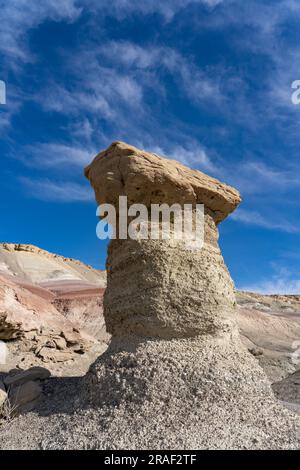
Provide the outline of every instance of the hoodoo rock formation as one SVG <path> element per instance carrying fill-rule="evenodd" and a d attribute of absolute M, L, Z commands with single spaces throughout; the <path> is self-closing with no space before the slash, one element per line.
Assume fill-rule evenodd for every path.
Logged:
<path fill-rule="evenodd" d="M 124 143 L 118 142 L 99 154 L 91 165 L 86 168 L 86 174 L 95 190 L 98 204 L 110 203 L 118 210 L 119 196 L 127 195 L 128 205 L 142 202 L 150 210 L 151 204 L 192 204 L 203 203 L 205 207 L 204 247 L 200 250 L 186 250 L 183 241 L 131 240 L 112 240 L 109 247 L 107 264 L 108 286 L 104 299 L 104 313 L 108 331 L 114 335 L 135 334 L 160 338 L 193 337 L 203 333 L 222 331 L 231 331 L 234 317 L 235 298 L 233 285 L 219 249 L 217 224 L 233 211 L 240 201 L 240 197 L 237 191 L 200 172 L 191 170 L 178 163 L 139 150 Z"/>
<path fill-rule="evenodd" d="M 205 231 L 204 246 L 199 250 L 188 250 L 181 240 L 119 239 L 110 241 L 107 263 L 107 288 L 104 300 L 104 315 L 108 330 L 112 335 L 111 347 L 91 368 L 87 378 L 91 402 L 101 407 L 102 425 L 97 437 L 98 446 L 106 448 L 195 448 L 277 448 L 298 447 L 299 419 L 279 405 L 274 397 L 267 379 L 255 360 L 241 344 L 235 319 L 235 297 L 232 282 L 218 245 L 218 224 L 237 207 L 241 198 L 236 190 L 198 171 L 191 170 L 180 164 L 140 150 L 121 142 L 116 142 L 98 155 L 86 170 L 86 175 L 95 191 L 97 204 L 110 203 L 118 209 L 118 196 L 126 195 L 129 204 L 142 203 L 148 207 L 153 203 L 203 203 L 205 207 Z"/>

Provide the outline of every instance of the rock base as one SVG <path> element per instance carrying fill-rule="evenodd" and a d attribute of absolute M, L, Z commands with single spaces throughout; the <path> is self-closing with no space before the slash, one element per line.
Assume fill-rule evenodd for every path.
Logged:
<path fill-rule="evenodd" d="M 299 448 L 300 420 L 277 402 L 263 371 L 241 344 L 237 333 L 217 337 L 203 336 L 192 339 L 154 340 L 142 340 L 131 336 L 112 343 L 108 351 L 95 363 L 87 377 L 90 403 L 94 407 L 99 407 L 99 425 L 97 435 L 93 440 L 97 448 L 129 449 L 268 449 Z"/>
<path fill-rule="evenodd" d="M 300 417 L 283 407 L 273 394 L 270 384 L 256 360 L 242 345 L 236 332 L 215 336 L 203 335 L 190 339 L 161 340 L 131 336 L 113 339 L 109 349 L 96 361 L 83 381 L 74 383 L 73 390 L 68 389 L 68 409 L 55 409 L 55 413 L 45 416 L 29 414 L 20 417 L 1 436 L 1 448 L 38 449 L 149 449 L 161 450 L 222 449 L 298 449 L 300 439 Z M 56 387 L 57 401 L 66 393 Z"/>

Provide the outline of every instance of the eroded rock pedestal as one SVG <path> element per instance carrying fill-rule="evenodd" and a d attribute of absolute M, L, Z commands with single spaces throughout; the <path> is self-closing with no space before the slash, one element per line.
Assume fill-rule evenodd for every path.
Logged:
<path fill-rule="evenodd" d="M 240 197 L 237 191 L 202 173 L 191 170 L 176 162 L 144 152 L 120 142 L 114 144 L 96 157 L 94 161 L 86 170 L 86 175 L 94 188 L 98 204 L 109 203 L 116 207 L 118 217 L 119 196 L 127 196 L 128 204 L 141 203 L 147 207 L 149 216 L 151 204 L 178 204 L 183 208 L 185 204 L 205 204 L 204 245 L 202 249 L 188 250 L 183 240 L 124 240 L 118 239 L 110 242 L 107 263 L 108 283 L 104 301 L 104 312 L 106 324 L 109 332 L 116 336 L 132 334 L 162 338 L 194 337 L 200 334 L 213 333 L 220 331 L 231 331 L 233 327 L 235 300 L 233 284 L 219 249 L 217 224 L 233 211 L 240 201 Z"/>
<path fill-rule="evenodd" d="M 241 344 L 236 326 L 233 284 L 219 249 L 217 225 L 240 203 L 240 197 L 237 191 L 197 171 L 190 170 L 182 165 L 139 150 L 118 141 L 98 155 L 85 172 L 94 189 L 98 203 L 111 203 L 117 208 L 119 195 L 127 195 L 129 204 L 140 202 L 149 207 L 153 203 L 203 203 L 205 207 L 205 243 L 201 250 L 187 250 L 181 240 L 114 240 L 109 244 L 107 265 L 108 283 L 104 301 L 104 313 L 107 327 L 112 336 L 111 348 L 91 367 L 87 380 L 90 402 L 100 409 L 101 420 L 97 440 L 99 447 L 122 448 L 188 449 L 199 448 L 275 448 L 298 447 L 299 419 L 278 404 L 271 391 L 269 382 L 255 360 Z"/>

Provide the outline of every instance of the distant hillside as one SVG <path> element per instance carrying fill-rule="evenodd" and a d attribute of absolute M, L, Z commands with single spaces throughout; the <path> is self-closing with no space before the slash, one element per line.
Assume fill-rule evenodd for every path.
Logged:
<path fill-rule="evenodd" d="M 79 261 L 51 253 L 32 245 L 20 244 L 2 243 L 0 246 L 0 274 L 11 277 L 12 276 L 17 280 L 33 283 L 50 289 L 57 284 L 72 285 L 78 287 L 82 284 L 86 284 L 95 285 L 99 287 L 104 287 L 106 283 L 106 275 L 105 271 L 99 271 Z"/>

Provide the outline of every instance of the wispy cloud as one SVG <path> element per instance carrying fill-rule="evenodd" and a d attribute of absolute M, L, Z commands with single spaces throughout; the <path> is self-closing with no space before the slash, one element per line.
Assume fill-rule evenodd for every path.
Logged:
<path fill-rule="evenodd" d="M 115 16 L 121 19 L 130 15 L 137 14 L 147 15 L 157 13 L 161 15 L 166 21 L 170 21 L 177 13 L 191 5 L 196 4 L 205 6 L 212 9 L 226 0 L 166 0 L 162 1 L 150 0 L 145 1 L 135 0 L 101 0 L 101 4 L 97 2 L 102 11 L 106 13 L 108 12 L 110 16 Z M 94 4 L 96 4 L 95 0 L 94 0 Z"/>
<path fill-rule="evenodd" d="M 217 171 L 216 167 L 209 157 L 206 150 L 199 143 L 195 141 L 191 141 L 186 144 L 186 146 L 177 144 L 169 145 L 165 148 L 157 146 L 153 146 L 148 150 L 159 155 L 167 158 L 176 160 L 186 165 L 191 166 L 197 169 L 200 169 L 208 171 Z M 142 147 L 146 148 L 147 147 L 142 144 Z"/>
<path fill-rule="evenodd" d="M 295 295 L 300 294 L 300 279 L 284 279 L 277 278 L 263 281 L 260 283 L 241 286 L 240 289 L 244 291 L 254 292 L 264 294 L 270 294 Z"/>
<path fill-rule="evenodd" d="M 127 129 L 132 121 L 136 120 L 136 133 L 141 129 L 143 123 L 154 119 L 153 112 L 149 106 L 148 101 L 149 96 L 155 97 L 156 101 L 162 104 L 168 98 L 164 83 L 166 78 L 171 77 L 175 80 L 180 94 L 184 94 L 196 105 L 206 106 L 210 105 L 221 106 L 223 99 L 221 88 L 222 78 L 212 70 L 208 72 L 197 67 L 192 58 L 185 57 L 177 51 L 167 47 L 150 45 L 142 47 L 128 41 L 110 41 L 99 47 L 83 46 L 75 56 L 64 58 L 66 69 L 72 76 L 69 84 L 53 82 L 47 83 L 45 90 L 41 90 L 36 94 L 35 98 L 45 111 L 55 112 L 73 117 L 83 113 L 113 123 L 117 120 L 120 128 Z M 129 121 L 127 113 L 132 113 Z"/>
<path fill-rule="evenodd" d="M 46 201 L 65 203 L 88 202 L 95 200 L 92 192 L 88 185 L 84 186 L 73 182 L 63 180 L 59 181 L 54 181 L 44 178 L 37 179 L 25 177 L 21 177 L 20 181 L 27 193 L 34 198 Z"/>
<path fill-rule="evenodd" d="M 275 214 L 273 214 L 273 217 L 270 221 L 269 217 L 265 216 L 258 212 L 250 210 L 239 208 L 231 215 L 231 219 L 244 224 L 261 227 L 266 229 L 273 230 L 277 230 L 289 233 L 300 233 L 300 227 L 294 225 L 287 220 L 283 220 L 280 216 L 276 218 Z"/>
<path fill-rule="evenodd" d="M 56 143 L 39 143 L 33 146 L 29 146 L 24 149 L 24 154 L 20 157 L 27 166 L 31 166 L 43 168 L 54 168 L 59 169 L 64 166 L 70 167 L 75 166 L 83 167 L 90 162 L 92 158 L 97 154 L 96 150 L 88 149 Z"/>
<path fill-rule="evenodd" d="M 101 0 L 101 2 L 94 0 L 61 0 L 58 2 L 54 0 L 44 0 L 41 2 L 31 2 L 27 0 L 0 0 L 1 16 L 0 47 L 0 51 L 11 60 L 19 60 L 25 62 L 31 61 L 33 57 L 28 47 L 27 40 L 27 33 L 37 27 L 47 20 L 73 22 L 78 19 L 82 12 L 96 13 L 105 16 L 125 17 L 134 14 L 140 14 L 145 15 L 157 13 L 169 21 L 173 18 L 176 13 L 193 4 L 201 4 L 210 7 L 215 7 L 224 0 L 164 0 L 164 2 L 158 2 L 155 0 L 144 1 L 136 0 Z"/>
<path fill-rule="evenodd" d="M 275 272 L 273 274 L 269 279 L 265 279 L 261 281 L 256 283 L 243 285 L 239 287 L 242 290 L 264 294 L 285 294 L 287 295 L 300 294 L 300 278 L 287 268 L 283 266 L 278 266 L 274 265 L 273 267 Z"/>
<path fill-rule="evenodd" d="M 199 64 L 199 58 L 189 53 L 189 48 L 182 50 L 162 44 L 157 40 L 137 44 L 130 40 L 109 40 L 104 33 L 100 40 L 88 36 L 75 51 L 64 50 L 62 54 L 62 75 L 49 76 L 49 82 L 35 94 L 35 99 L 47 113 L 57 113 L 66 120 L 65 127 L 69 134 L 65 141 L 33 144 L 15 153 L 24 154 L 24 163 L 41 168 L 59 169 L 63 166 L 84 166 L 98 150 L 109 144 L 111 140 L 122 139 L 208 172 L 236 186 L 247 196 L 263 196 L 265 203 L 276 194 L 287 193 L 299 187 L 299 168 L 289 160 L 276 164 L 275 154 L 267 164 L 264 155 L 243 155 L 238 162 L 228 152 L 224 157 L 216 152 L 212 146 L 206 145 L 200 140 L 205 134 L 184 123 L 180 117 L 169 114 L 168 103 L 169 95 L 173 93 L 190 105 L 209 112 L 213 108 L 231 140 L 231 131 L 241 128 L 249 130 L 263 125 L 263 117 L 266 108 L 272 121 L 278 114 L 272 97 L 273 83 L 268 72 L 263 80 L 271 86 L 255 97 L 248 95 L 249 78 L 243 67 L 236 69 L 226 66 L 226 61 L 215 61 L 208 67 Z M 202 0 L 167 0 L 163 2 L 130 0 L 104 0 L 100 2 L 91 0 L 63 0 L 58 4 L 53 0 L 46 0 L 35 6 L 24 0 L 13 0 L 5 3 L 1 14 L 6 14 L 8 23 L 0 33 L 2 52 L 15 54 L 19 59 L 30 60 L 26 46 L 26 34 L 48 19 L 56 21 L 75 21 L 84 11 L 92 22 L 101 21 L 107 16 L 125 17 L 133 15 L 146 15 L 157 13 L 170 22 L 175 19 L 176 13 L 189 7 L 206 6 L 208 14 L 204 15 L 195 14 L 189 21 L 192 29 L 198 23 L 205 29 L 220 31 L 232 26 L 237 28 L 235 35 L 228 35 L 231 41 L 238 39 L 237 48 L 268 56 L 274 65 L 271 70 L 276 76 L 288 69 L 280 39 L 280 27 L 287 18 L 300 14 L 299 2 L 291 0 L 280 0 L 274 4 L 254 0 L 250 8 L 249 2 Z M 255 211 L 250 214 L 240 213 L 243 223 L 254 223 L 258 226 L 276 230 L 295 231 L 293 224 L 268 222 Z M 8 128 L 10 116 L 6 115 L 2 124 Z M 175 91 L 167 86 L 170 81 L 178 87 Z M 162 114 L 166 122 L 166 127 L 161 125 Z M 213 126 L 209 128 L 210 135 L 216 131 Z M 258 34 L 249 35 L 250 30 Z M 286 131 L 290 137 L 290 126 Z"/>
<path fill-rule="evenodd" d="M 9 59 L 12 66 L 15 60 L 19 60 L 27 62 L 32 60 L 32 56 L 28 48 L 27 39 L 27 33 L 38 26 L 46 20 L 51 20 L 58 21 L 62 20 L 67 21 L 74 21 L 81 14 L 81 9 L 77 6 L 78 2 L 75 0 L 61 0 L 57 2 L 54 0 L 44 0 L 41 2 L 33 2 L 26 0 L 0 0 L 1 19 L 0 40 L 0 52 Z"/>
<path fill-rule="evenodd" d="M 208 99 L 215 102 L 223 101 L 221 91 L 222 77 L 213 69 L 210 71 L 197 67 L 192 57 L 186 57 L 176 50 L 165 46 L 155 46 L 151 45 L 142 47 L 129 41 L 113 41 L 105 44 L 99 48 L 96 54 L 99 58 L 104 57 L 110 62 L 111 66 L 121 66 L 128 70 L 134 71 L 134 75 L 140 74 L 139 82 L 145 81 L 145 71 L 154 74 L 159 82 L 159 75 L 163 70 L 170 73 L 177 82 L 180 89 L 196 102 L 203 102 Z"/>
<path fill-rule="evenodd" d="M 300 181 L 298 176 L 300 168 L 293 160 L 290 161 L 276 162 L 275 157 L 272 165 L 264 162 L 263 159 L 254 161 L 250 155 L 249 158 L 239 162 L 225 162 L 221 159 L 219 171 L 221 177 L 236 187 L 245 195 L 249 198 L 250 195 L 255 196 L 264 195 L 264 203 L 269 202 L 282 194 L 290 192 L 300 188 Z"/>
<path fill-rule="evenodd" d="M 162 129 L 159 122 L 162 104 L 167 102 L 168 92 L 165 88 L 165 79 L 172 77 L 177 84 L 179 92 L 184 94 L 195 104 L 207 106 L 212 102 L 217 106 L 221 106 L 222 96 L 219 87 L 221 80 L 210 73 L 200 69 L 191 58 L 185 57 L 177 51 L 164 46 L 140 46 L 128 41 L 110 41 L 94 48 L 83 46 L 74 57 L 67 57 L 64 61 L 66 70 L 72 74 L 72 78 L 67 84 L 48 82 L 47 87 L 36 95 L 36 100 L 45 111 L 66 115 L 70 122 L 69 126 L 75 139 L 86 139 L 90 142 L 93 133 L 93 146 L 106 146 L 110 140 L 125 140 L 153 151 L 159 147 L 157 152 L 198 168 L 209 171 L 216 171 L 207 150 L 184 129 L 181 122 L 169 120 L 168 129 Z M 38 161 L 36 154 L 42 150 L 46 161 L 60 162 L 62 158 L 47 158 L 48 152 L 38 146 L 32 151 L 32 158 L 34 162 Z M 105 136 L 101 131 L 103 121 L 107 122 L 109 127 L 119 131 L 110 136 L 109 129 Z M 155 112 L 149 103 L 149 96 L 159 104 Z M 61 154 L 60 150 L 49 147 L 52 154 Z M 77 124 L 80 118 L 82 126 Z M 95 132 L 91 130 L 91 122 Z"/>
<path fill-rule="evenodd" d="M 0 107 L 0 136 L 5 135 L 9 129 L 11 125 L 13 117 L 22 109 L 22 101 L 24 101 L 24 93 L 17 90 L 15 86 L 9 84 L 9 86 L 6 86 L 6 104 Z"/>
<path fill-rule="evenodd" d="M 143 92 L 141 85 L 133 77 L 101 65 L 100 61 L 96 61 L 90 54 L 85 55 L 83 52 L 73 65 L 75 74 L 76 84 L 70 89 L 63 85 L 48 83 L 46 89 L 37 93 L 35 99 L 46 111 L 51 111 L 67 115 L 79 115 L 83 113 L 91 114 L 95 114 L 102 118 L 112 121 L 117 118 L 117 109 L 122 105 L 133 108 L 135 108 L 141 105 Z M 82 68 L 82 63 L 85 64 L 86 75 Z"/>

